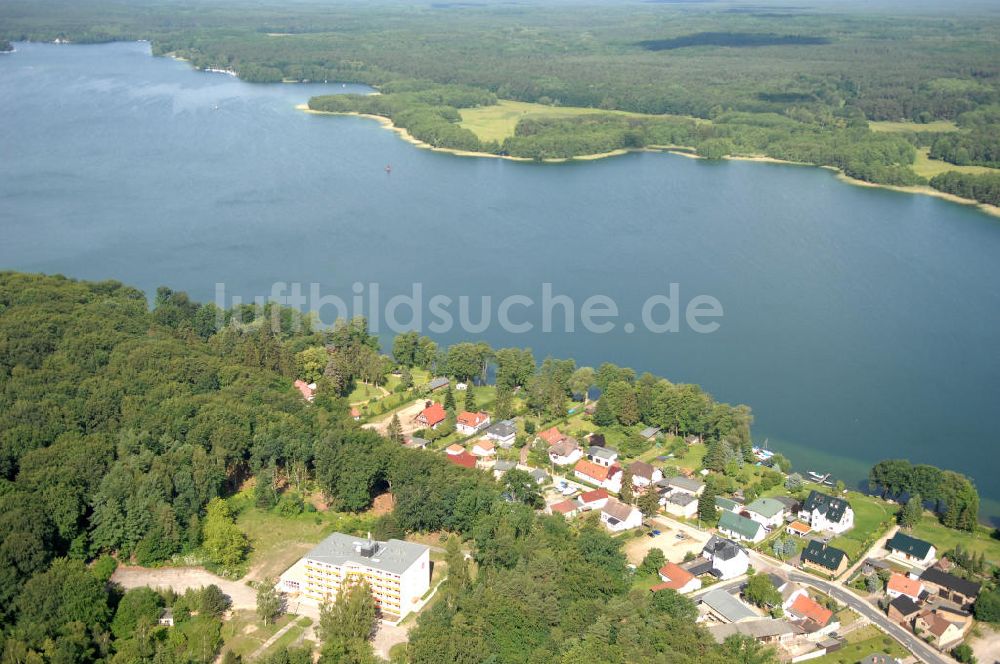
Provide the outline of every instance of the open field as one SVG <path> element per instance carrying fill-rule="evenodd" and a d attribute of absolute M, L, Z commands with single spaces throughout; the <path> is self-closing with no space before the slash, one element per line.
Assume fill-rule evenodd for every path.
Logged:
<path fill-rule="evenodd" d="M 954 549 L 955 545 L 960 543 L 965 550 L 976 553 L 984 553 L 986 560 L 996 565 L 1000 565 L 1000 541 L 992 536 L 993 529 L 981 528 L 975 533 L 969 533 L 948 528 L 939 523 L 936 517 L 928 514 L 924 516 L 922 521 L 912 529 L 912 536 L 931 542 L 936 548 L 939 556 L 946 551 Z"/>
<path fill-rule="evenodd" d="M 814 664 L 853 664 L 870 654 L 877 653 L 883 653 L 894 657 L 901 658 L 908 655 L 907 651 L 893 639 L 879 631 L 876 627 L 870 625 L 850 633 L 846 636 L 847 644 L 838 651 L 808 661 Z"/>
<path fill-rule="evenodd" d="M 308 512 L 295 516 L 283 516 L 275 512 L 248 507 L 237 515 L 237 524 L 247 535 L 251 544 L 247 579 L 258 580 L 267 577 L 276 578 L 329 533 L 336 531 L 342 532 L 363 531 L 370 528 L 371 518 L 364 515 L 343 514 L 335 512 Z"/>
<path fill-rule="evenodd" d="M 922 131 L 933 132 L 943 132 L 958 131 L 958 127 L 954 122 L 947 120 L 937 120 L 926 123 L 918 123 L 906 121 L 901 122 L 891 121 L 869 121 L 869 127 L 872 131 L 881 132 L 918 132 Z"/>
<path fill-rule="evenodd" d="M 233 612 L 232 617 L 223 623 L 222 634 L 224 643 L 223 652 L 232 652 L 243 657 L 247 657 L 258 649 L 283 627 L 300 618 L 291 614 L 282 615 L 272 624 L 265 626 L 258 619 L 254 610 L 239 610 Z M 295 627 L 288 631 L 295 631 L 299 627 Z"/>
<path fill-rule="evenodd" d="M 472 131 L 483 141 L 494 140 L 500 141 L 514 134 L 515 127 L 520 120 L 527 117 L 540 118 L 565 118 L 586 115 L 610 113 L 641 117 L 641 114 L 580 107 L 559 107 L 533 103 L 508 100 L 499 100 L 497 105 L 460 109 L 461 119 L 460 125 Z"/>
<path fill-rule="evenodd" d="M 993 173 L 1000 173 L 1000 169 L 996 169 L 983 166 L 960 166 L 936 159 L 932 159 L 928 156 L 929 150 L 925 148 L 917 150 L 917 157 L 912 167 L 915 172 L 923 177 L 930 178 L 941 173 L 952 171 L 957 172 L 974 174 Z"/>

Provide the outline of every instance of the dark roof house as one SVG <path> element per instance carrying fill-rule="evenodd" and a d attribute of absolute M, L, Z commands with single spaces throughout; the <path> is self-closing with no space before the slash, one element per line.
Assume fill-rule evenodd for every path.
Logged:
<path fill-rule="evenodd" d="M 824 514 L 826 519 L 832 522 L 840 522 L 845 512 L 850 506 L 846 500 L 821 493 L 813 489 L 802 506 L 802 511 L 811 512 L 815 510 L 820 514 Z"/>
<path fill-rule="evenodd" d="M 886 544 L 886 548 L 914 557 L 921 559 L 926 558 L 932 549 L 932 544 L 928 542 L 910 536 L 898 531 Z"/>
<path fill-rule="evenodd" d="M 816 540 L 811 540 L 801 554 L 801 558 L 803 562 L 808 562 L 833 572 L 839 571 L 841 565 L 845 562 L 847 555 L 844 551 L 822 543 Z"/>

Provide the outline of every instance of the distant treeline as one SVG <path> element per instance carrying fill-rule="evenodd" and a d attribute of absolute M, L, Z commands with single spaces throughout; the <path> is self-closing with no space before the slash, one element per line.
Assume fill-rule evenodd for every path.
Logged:
<path fill-rule="evenodd" d="M 831 41 L 824 37 L 818 37 L 798 35 L 780 35 L 769 33 L 704 32 L 669 39 L 651 40 L 640 41 L 638 44 L 644 48 L 654 51 L 678 49 L 687 47 L 712 46 L 739 48 L 792 45 L 816 45 L 827 44 Z"/>
<path fill-rule="evenodd" d="M 715 159 L 733 155 L 763 155 L 779 159 L 836 167 L 852 177 L 880 184 L 911 185 L 925 182 L 910 169 L 917 151 L 905 136 L 868 131 L 866 120 L 858 113 L 837 115 L 813 113 L 805 109 L 793 109 L 788 115 L 731 112 L 720 114 L 709 124 L 678 117 L 638 117 L 607 113 L 570 118 L 525 118 L 518 122 L 514 135 L 501 142 L 481 142 L 473 132 L 458 126 L 460 108 L 496 103 L 489 92 L 450 86 L 376 96 L 336 95 L 311 98 L 309 105 L 314 110 L 337 112 L 359 112 L 386 116 L 417 138 L 435 146 L 541 160 L 655 146 L 690 147 L 701 156 Z"/>
<path fill-rule="evenodd" d="M 1000 173 L 973 174 L 954 172 L 946 172 L 933 177 L 929 182 L 932 187 L 943 192 L 993 205 L 1000 206 Z"/>

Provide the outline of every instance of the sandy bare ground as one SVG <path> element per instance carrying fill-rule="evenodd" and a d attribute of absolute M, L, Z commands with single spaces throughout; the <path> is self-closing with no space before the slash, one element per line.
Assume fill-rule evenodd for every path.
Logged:
<path fill-rule="evenodd" d="M 127 589 L 138 587 L 169 588 L 180 594 L 191 588 L 199 588 L 213 584 L 218 586 L 231 600 L 233 609 L 256 609 L 256 595 L 253 589 L 243 583 L 225 579 L 200 568 L 165 568 L 153 569 L 138 567 L 118 567 L 111 579 Z"/>
<path fill-rule="evenodd" d="M 410 435 L 416 430 L 423 427 L 413 420 L 425 408 L 425 399 L 420 399 L 396 412 L 402 426 L 403 435 Z M 380 419 L 366 424 L 363 427 L 375 430 L 381 434 L 385 435 L 389 423 L 394 415 L 390 414 Z"/>
<path fill-rule="evenodd" d="M 662 517 L 654 517 L 655 527 L 663 532 L 655 538 L 645 536 L 629 540 L 625 547 L 625 553 L 629 562 L 636 565 L 640 564 L 648 551 L 652 548 L 657 547 L 663 551 L 667 561 L 679 563 L 683 561 L 686 553 L 690 551 L 696 555 L 700 554 L 711 535 L 688 526 Z M 686 536 L 682 539 L 677 538 L 677 533 L 682 533 Z"/>
<path fill-rule="evenodd" d="M 982 633 L 981 637 L 971 639 L 968 643 L 972 647 L 979 664 L 995 664 L 1000 661 L 1000 631 L 982 623 L 978 623 L 978 627 Z"/>
<path fill-rule="evenodd" d="M 372 644 L 376 654 L 384 659 L 389 660 L 389 652 L 392 647 L 400 643 L 404 643 L 408 641 L 408 637 L 409 625 L 392 625 L 380 622 L 378 625 L 376 633 L 372 641 Z"/>

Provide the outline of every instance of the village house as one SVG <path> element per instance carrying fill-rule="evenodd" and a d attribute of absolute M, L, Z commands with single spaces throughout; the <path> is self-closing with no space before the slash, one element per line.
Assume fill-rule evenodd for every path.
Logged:
<path fill-rule="evenodd" d="M 664 479 L 659 485 L 672 491 L 681 491 L 695 496 L 700 497 L 703 492 L 705 487 L 704 483 L 697 480 L 678 475 Z"/>
<path fill-rule="evenodd" d="M 444 408 L 440 403 L 434 402 L 426 402 L 425 407 L 415 418 L 415 421 L 421 426 L 425 428 L 435 429 L 446 420 L 446 412 Z"/>
<path fill-rule="evenodd" d="M 792 602 L 787 610 L 788 615 L 812 638 L 818 638 L 838 629 L 840 625 L 838 621 L 833 619 L 833 611 L 822 606 L 806 594 L 801 594 Z"/>
<path fill-rule="evenodd" d="M 447 455 L 447 459 L 456 465 L 467 468 L 475 468 L 477 464 L 477 458 L 463 449 L 460 453 Z"/>
<path fill-rule="evenodd" d="M 561 514 L 567 519 L 575 516 L 581 511 L 581 506 L 576 500 L 568 499 L 547 506 L 545 511 L 549 514 Z"/>
<path fill-rule="evenodd" d="M 314 400 L 317 387 L 315 382 L 307 384 L 304 380 L 298 379 L 294 381 L 294 386 L 300 393 L 303 398 L 310 402 Z"/>
<path fill-rule="evenodd" d="M 403 618 L 429 589 L 431 570 L 428 546 L 394 539 L 381 541 L 339 533 L 334 533 L 321 542 L 279 577 L 277 589 L 298 598 L 304 603 L 317 607 L 336 599 L 341 586 L 362 578 L 367 580 L 377 607 L 384 613 Z"/>
<path fill-rule="evenodd" d="M 814 569 L 835 577 L 844 572 L 848 566 L 848 558 L 845 552 L 816 540 L 811 540 L 801 554 L 801 562 L 803 567 Z"/>
<path fill-rule="evenodd" d="M 669 562 L 659 569 L 659 573 L 662 583 L 655 585 L 650 589 L 655 592 L 666 589 L 670 589 L 682 594 L 693 592 L 701 588 L 702 584 L 701 580 L 696 577 L 687 570 L 674 563 Z"/>
<path fill-rule="evenodd" d="M 759 619 L 735 623 L 712 625 L 707 629 L 717 643 L 721 644 L 730 636 L 737 635 L 749 637 L 760 643 L 772 646 L 789 642 L 798 632 L 795 626 L 785 621 L 771 618 L 757 618 Z"/>
<path fill-rule="evenodd" d="M 607 489 L 612 492 L 617 493 L 621 490 L 621 484 L 622 472 L 620 466 L 614 465 L 608 467 L 602 466 L 588 461 L 584 459 L 579 459 L 574 467 L 574 475 L 579 479 L 590 484 Z"/>
<path fill-rule="evenodd" d="M 812 529 L 808 524 L 795 520 L 788 524 L 785 529 L 785 532 L 790 535 L 794 535 L 800 537 L 804 537 L 810 533 Z"/>
<path fill-rule="evenodd" d="M 548 429 L 538 433 L 536 437 L 551 446 L 561 441 L 565 438 L 565 435 L 560 432 L 557 427 L 552 427 Z"/>
<path fill-rule="evenodd" d="M 615 464 L 618 458 L 618 454 L 617 450 L 601 446 L 591 445 L 588 449 L 586 455 L 588 461 L 601 466 L 609 467 Z"/>
<path fill-rule="evenodd" d="M 606 489 L 598 489 L 582 493 L 577 499 L 581 506 L 581 509 L 586 511 L 602 509 L 607 503 L 609 499 L 609 495 Z"/>
<path fill-rule="evenodd" d="M 480 439 L 475 442 L 471 450 L 471 452 L 474 456 L 482 458 L 493 458 L 496 454 L 496 449 L 494 443 L 487 439 Z"/>
<path fill-rule="evenodd" d="M 361 412 L 356 406 L 352 406 L 350 410 L 350 414 L 351 418 L 355 421 L 361 421 Z"/>
<path fill-rule="evenodd" d="M 456 428 L 459 432 L 465 435 L 472 435 L 489 426 L 490 422 L 490 416 L 484 412 L 479 412 L 473 413 L 466 411 L 462 411 L 457 417 Z"/>
<path fill-rule="evenodd" d="M 412 449 L 424 449 L 428 446 L 430 441 L 424 438 L 409 436 L 405 436 L 403 440 L 403 445 Z"/>
<path fill-rule="evenodd" d="M 790 606 L 801 596 L 808 596 L 808 592 L 805 587 L 795 582 L 788 581 L 777 587 L 782 598 L 782 609 L 787 612 Z"/>
<path fill-rule="evenodd" d="M 938 598 L 952 602 L 961 608 L 970 608 L 974 603 L 981 589 L 981 584 L 964 579 L 943 571 L 935 567 L 930 567 L 920 575 L 920 580 L 930 593 L 936 594 Z"/>
<path fill-rule="evenodd" d="M 723 511 L 718 523 L 718 531 L 724 535 L 736 541 L 747 541 L 755 543 L 765 539 L 766 533 L 763 526 L 758 522 L 733 512 Z"/>
<path fill-rule="evenodd" d="M 694 518 L 698 510 L 699 499 L 693 495 L 685 492 L 676 491 L 668 494 L 663 497 L 660 502 L 666 512 L 672 515 L 685 518 Z"/>
<path fill-rule="evenodd" d="M 854 521 L 854 512 L 846 500 L 828 495 L 812 490 L 803 504 L 799 513 L 798 518 L 811 526 L 814 531 L 829 531 L 839 535 L 853 527 Z"/>
<path fill-rule="evenodd" d="M 462 445 L 455 443 L 453 443 L 446 448 L 445 451 L 446 454 L 451 456 L 458 455 L 466 451 Z"/>
<path fill-rule="evenodd" d="M 784 503 L 772 498 L 759 498 L 743 508 L 749 518 L 759 523 L 769 530 L 780 526 L 783 524 L 786 512 Z"/>
<path fill-rule="evenodd" d="M 501 460 L 497 460 L 492 469 L 494 478 L 499 480 L 505 473 L 512 469 L 516 468 L 516 463 L 511 461 Z"/>
<path fill-rule="evenodd" d="M 710 573 L 723 580 L 734 578 L 746 573 L 749 566 L 749 556 L 746 550 L 734 542 L 713 534 L 702 551 L 702 557 L 711 563 Z"/>
<path fill-rule="evenodd" d="M 700 615 L 697 620 L 700 622 L 725 623 L 723 624 L 744 622 L 760 618 L 761 617 L 737 597 L 721 589 L 716 589 L 706 593 L 699 598 L 700 602 L 698 606 Z"/>
<path fill-rule="evenodd" d="M 448 386 L 449 382 L 448 378 L 444 377 L 435 377 L 426 385 L 426 389 L 431 392 L 441 389 Z"/>
<path fill-rule="evenodd" d="M 162 610 L 159 617 L 157 621 L 159 625 L 164 626 L 172 627 L 175 625 L 172 609 L 168 607 Z"/>
<path fill-rule="evenodd" d="M 886 585 L 886 594 L 893 599 L 902 595 L 907 597 L 916 602 L 920 600 L 925 591 L 923 584 L 917 579 L 912 578 L 906 575 L 898 573 L 893 573 L 888 581 Z"/>
<path fill-rule="evenodd" d="M 949 620 L 946 613 L 938 610 L 925 610 L 917 615 L 913 622 L 914 633 L 923 638 L 927 639 L 938 648 L 944 650 L 956 645 L 963 638 L 964 634 L 961 623 L 957 623 Z"/>
<path fill-rule="evenodd" d="M 717 510 L 738 512 L 742 510 L 742 505 L 731 499 L 720 496 L 715 497 L 715 506 Z"/>
<path fill-rule="evenodd" d="M 573 438 L 567 437 L 562 440 L 552 445 L 549 449 L 548 455 L 551 463 L 559 466 L 572 464 L 582 459 L 583 453 L 576 441 Z"/>
<path fill-rule="evenodd" d="M 638 527 L 642 525 L 642 513 L 636 508 L 612 498 L 609 498 L 607 502 L 601 510 L 600 520 L 610 532 L 621 532 Z"/>
<path fill-rule="evenodd" d="M 898 531 L 886 544 L 886 549 L 890 551 L 888 558 L 897 560 L 905 564 L 923 569 L 933 564 L 936 558 L 936 549 L 931 543 L 912 537 Z"/>
<path fill-rule="evenodd" d="M 635 461 L 627 467 L 627 472 L 631 474 L 634 488 L 643 489 L 649 487 L 654 483 L 660 481 L 663 477 L 662 471 L 648 463 L 641 461 Z"/>
<path fill-rule="evenodd" d="M 514 445 L 516 437 L 516 423 L 512 418 L 506 420 L 502 420 L 493 424 L 487 429 L 486 436 L 492 440 L 499 446 L 504 449 L 510 449 Z"/>
<path fill-rule="evenodd" d="M 905 627 L 909 627 L 912 621 L 921 610 L 921 606 L 905 595 L 901 595 L 890 601 L 887 611 L 889 619 Z"/>
<path fill-rule="evenodd" d="M 642 430 L 639 435 L 643 440 L 650 441 L 656 438 L 660 432 L 661 429 L 659 427 L 651 426 Z"/>
<path fill-rule="evenodd" d="M 530 470 L 529 474 L 534 480 L 538 485 L 542 485 L 546 483 L 551 479 L 548 473 L 542 469 L 536 468 Z"/>

